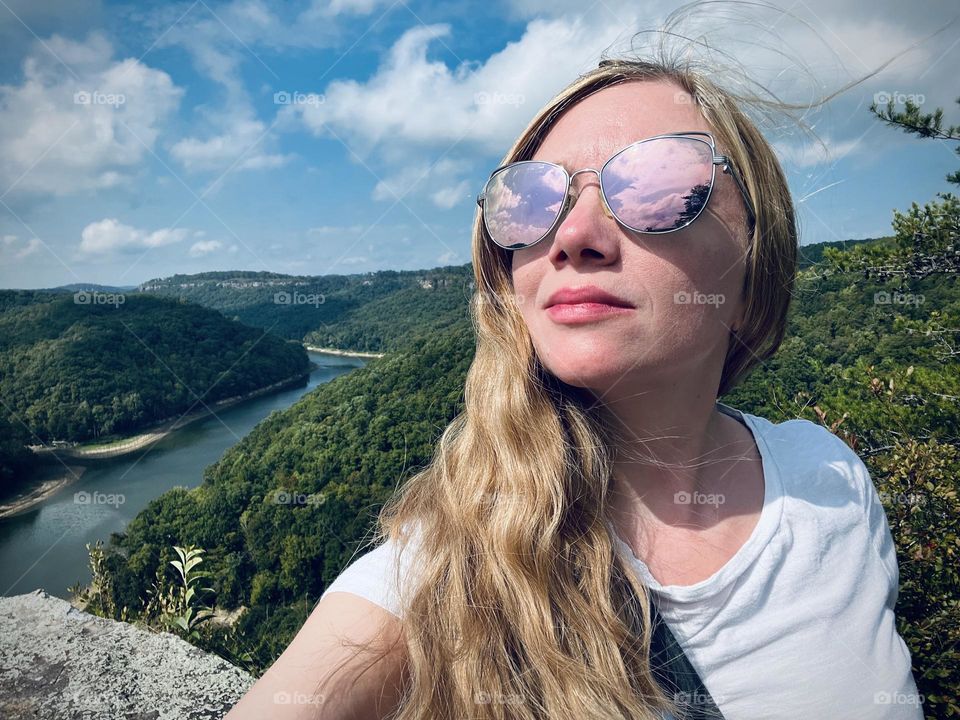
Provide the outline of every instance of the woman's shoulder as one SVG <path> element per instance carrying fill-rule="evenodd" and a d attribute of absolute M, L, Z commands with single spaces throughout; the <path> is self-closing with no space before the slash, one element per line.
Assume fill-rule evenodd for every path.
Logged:
<path fill-rule="evenodd" d="M 346 592 L 365 598 L 398 617 L 402 617 L 403 595 L 415 570 L 416 549 L 419 544 L 419 525 L 402 542 L 390 536 L 372 548 L 358 551 L 337 576 L 325 589 L 320 599 L 332 592 Z"/>
<path fill-rule="evenodd" d="M 854 524 L 860 524 L 865 519 L 878 545 L 885 545 L 884 533 L 889 534 L 879 493 L 863 460 L 843 439 L 823 426 L 805 419 L 798 418 L 776 423 L 751 414 L 750 419 L 759 431 L 782 481 L 784 495 L 791 500 L 800 502 L 805 507 L 829 511 L 840 521 L 841 514 Z"/>
<path fill-rule="evenodd" d="M 821 425 L 802 418 L 796 418 L 776 423 L 759 416 L 744 413 L 750 420 L 769 454 L 779 467 L 784 482 L 800 481 L 803 486 L 816 491 L 845 490 L 855 493 L 861 500 L 865 499 L 866 484 L 870 482 L 868 471 L 858 454 L 840 437 Z"/>

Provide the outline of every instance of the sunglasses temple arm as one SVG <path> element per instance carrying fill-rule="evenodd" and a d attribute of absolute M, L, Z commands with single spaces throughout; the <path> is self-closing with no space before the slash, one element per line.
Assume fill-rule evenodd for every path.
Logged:
<path fill-rule="evenodd" d="M 755 226 L 756 221 L 756 217 L 751 200 L 744 184 L 738 173 L 730 161 L 722 155 L 723 159 L 723 172 L 730 174 L 735 181 L 743 197 L 749 216 L 751 227 Z"/>

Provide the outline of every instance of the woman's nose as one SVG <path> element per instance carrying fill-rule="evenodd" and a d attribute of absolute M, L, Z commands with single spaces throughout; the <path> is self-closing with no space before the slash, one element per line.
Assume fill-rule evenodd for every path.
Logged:
<path fill-rule="evenodd" d="M 594 257 L 600 256 L 609 259 L 618 253 L 619 245 L 619 234 L 616 230 L 617 224 L 602 197 L 599 179 L 596 173 L 585 174 L 581 179 L 573 176 L 551 250 L 551 255 L 556 256 L 562 253 L 574 260 L 589 256 Z"/>

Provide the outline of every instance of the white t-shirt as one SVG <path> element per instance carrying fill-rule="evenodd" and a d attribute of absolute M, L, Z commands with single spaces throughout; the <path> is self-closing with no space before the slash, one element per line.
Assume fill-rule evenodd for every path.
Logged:
<path fill-rule="evenodd" d="M 898 592 L 899 572 L 893 540 L 880 499 L 863 462 L 841 439 L 817 424 L 799 418 L 777 424 L 719 403 L 717 409 L 742 419 L 753 434 L 761 456 L 765 482 L 764 504 L 757 526 L 740 550 L 711 577 L 690 586 L 662 586 L 619 536 L 616 541 L 627 562 L 656 597 L 660 612 L 727 720 L 923 720 L 922 706 L 911 670 L 911 654 L 895 628 L 894 608 Z M 396 548 L 389 541 L 355 559 L 324 592 L 350 592 L 378 604 L 399 617 L 401 611 L 392 562 Z M 401 554 L 401 577 L 411 568 L 411 548 Z"/>

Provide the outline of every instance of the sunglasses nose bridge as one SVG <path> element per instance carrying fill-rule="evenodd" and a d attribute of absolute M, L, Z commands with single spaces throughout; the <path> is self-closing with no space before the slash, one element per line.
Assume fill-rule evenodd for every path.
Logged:
<path fill-rule="evenodd" d="M 573 179 L 581 173 L 587 172 L 591 172 L 596 174 L 598 181 L 602 178 L 599 170 L 591 168 L 584 168 L 573 172 L 575 173 L 570 174 L 570 180 L 571 186 L 573 183 Z"/>
<path fill-rule="evenodd" d="M 605 211 L 607 208 L 606 200 L 603 194 L 602 187 L 602 180 L 601 171 L 593 168 L 583 168 L 569 175 L 570 179 L 568 190 L 568 195 L 566 199 L 565 206 L 560 211 L 562 212 L 569 209 L 571 202 L 579 198 L 580 193 L 574 190 L 574 178 L 578 175 L 586 172 L 595 174 L 600 188 L 601 203 L 602 203 Z"/>
<path fill-rule="evenodd" d="M 568 196 L 568 201 L 571 197 L 575 198 L 579 197 L 580 192 L 574 189 L 574 180 L 576 176 L 582 173 L 593 173 L 597 176 L 598 184 L 601 182 L 601 176 L 600 171 L 592 168 L 583 168 L 569 175 Z"/>

